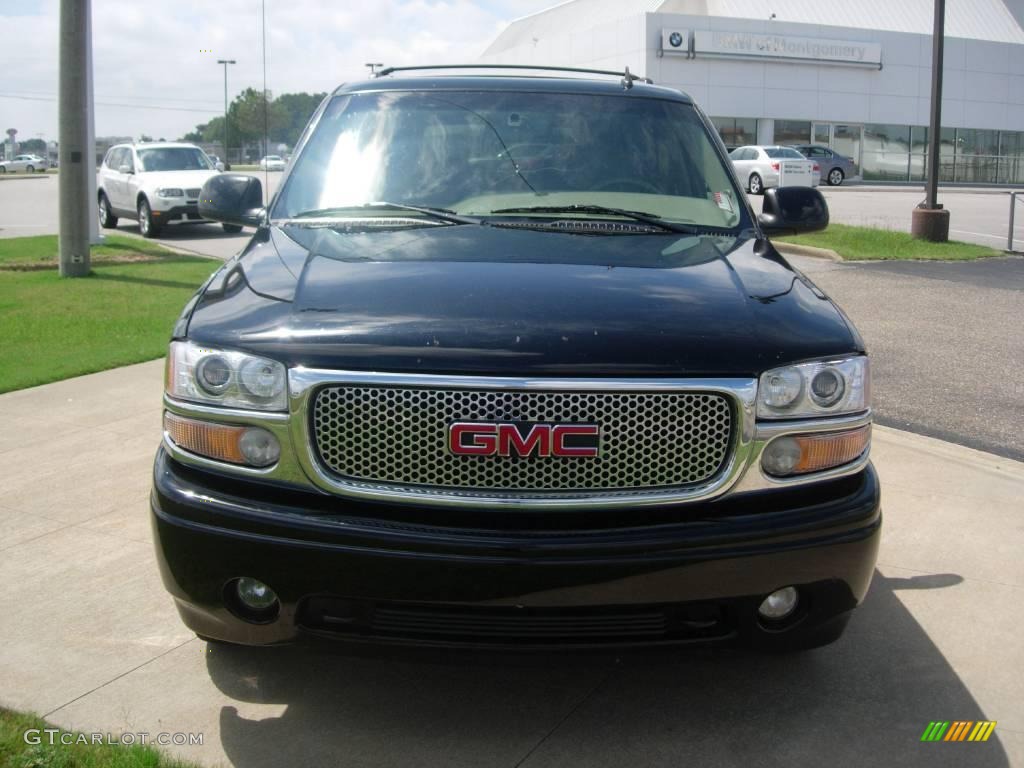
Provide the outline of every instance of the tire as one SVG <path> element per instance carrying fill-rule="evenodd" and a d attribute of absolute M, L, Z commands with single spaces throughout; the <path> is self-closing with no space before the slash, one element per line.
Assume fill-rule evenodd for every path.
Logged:
<path fill-rule="evenodd" d="M 753 173 L 749 178 L 748 184 L 748 188 L 751 194 L 760 195 L 758 194 L 763 194 L 764 190 L 762 178 L 757 173 Z"/>
<path fill-rule="evenodd" d="M 228 234 L 236 234 L 242 231 L 243 227 L 241 225 L 222 223 L 222 227 L 224 232 Z"/>
<path fill-rule="evenodd" d="M 827 175 L 827 183 L 831 186 L 838 186 L 842 184 L 845 177 L 843 171 L 839 168 L 832 168 Z"/>
<path fill-rule="evenodd" d="M 150 206 L 147 199 L 144 197 L 138 201 L 138 220 L 141 234 L 145 238 L 154 238 L 159 236 L 161 229 L 161 225 L 154 220 L 152 214 Z"/>
<path fill-rule="evenodd" d="M 101 192 L 99 196 L 98 205 L 98 216 L 100 226 L 105 229 L 113 229 L 117 227 L 118 219 L 112 212 L 106 194 Z"/>
<path fill-rule="evenodd" d="M 34 173 L 35 169 L 33 165 L 27 165 L 25 169 L 27 173 Z"/>

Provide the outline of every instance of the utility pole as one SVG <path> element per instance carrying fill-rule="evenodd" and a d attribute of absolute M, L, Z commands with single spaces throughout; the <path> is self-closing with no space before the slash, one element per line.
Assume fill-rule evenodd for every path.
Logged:
<path fill-rule="evenodd" d="M 950 212 L 937 202 L 937 195 L 940 167 L 941 127 L 941 113 L 944 37 L 944 22 L 945 0 L 935 0 L 933 32 L 931 107 L 927 164 L 926 199 L 912 213 L 912 236 L 935 242 L 948 242 Z"/>
<path fill-rule="evenodd" d="M 95 201 L 88 200 L 88 152 L 94 152 L 94 148 L 88 146 L 88 100 L 87 83 L 89 18 L 91 14 L 91 0 L 60 0 L 59 54 L 59 267 L 61 277 L 75 277 L 89 275 L 90 269 L 89 218 L 95 215 Z"/>
<path fill-rule="evenodd" d="M 230 165 L 228 157 L 228 100 L 227 77 L 227 68 L 229 64 L 235 64 L 236 60 L 218 60 L 217 63 L 223 65 L 224 69 L 224 117 L 223 140 L 223 151 L 224 155 L 223 160 L 225 167 L 229 169 Z"/>

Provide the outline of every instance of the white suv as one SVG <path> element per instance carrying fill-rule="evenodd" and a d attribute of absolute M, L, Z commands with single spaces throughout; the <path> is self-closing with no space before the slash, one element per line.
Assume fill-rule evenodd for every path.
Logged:
<path fill-rule="evenodd" d="M 116 228 L 119 217 L 137 219 L 143 236 L 149 238 L 158 236 L 165 225 L 173 221 L 203 221 L 198 212 L 199 193 L 205 181 L 221 171 L 198 146 L 185 143 L 116 144 L 109 149 L 98 172 L 98 212 L 100 225 L 105 228 Z M 237 233 L 243 228 L 237 225 L 223 224 L 224 232 Z"/>

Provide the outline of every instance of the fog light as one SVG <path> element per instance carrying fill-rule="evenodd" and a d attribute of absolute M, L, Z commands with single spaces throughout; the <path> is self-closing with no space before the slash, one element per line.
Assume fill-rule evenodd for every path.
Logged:
<path fill-rule="evenodd" d="M 765 449 L 762 455 L 762 466 L 767 473 L 776 476 L 783 476 L 791 474 L 800 462 L 802 451 L 798 442 L 793 437 L 783 437 L 772 441 Z"/>
<path fill-rule="evenodd" d="M 759 615 L 766 619 L 777 621 L 790 616 L 797 607 L 799 596 L 797 589 L 789 585 L 770 594 L 763 600 L 758 609 Z"/>
<path fill-rule="evenodd" d="M 254 578 L 244 577 L 238 579 L 236 583 L 236 593 L 242 605 L 256 613 L 268 613 L 276 607 L 278 600 L 276 593 L 266 584 Z"/>
<path fill-rule="evenodd" d="M 280 456 L 280 444 L 273 434 L 266 430 L 259 428 L 248 428 L 242 432 L 238 442 L 239 449 L 249 465 L 260 467 L 268 466 L 277 462 Z"/>

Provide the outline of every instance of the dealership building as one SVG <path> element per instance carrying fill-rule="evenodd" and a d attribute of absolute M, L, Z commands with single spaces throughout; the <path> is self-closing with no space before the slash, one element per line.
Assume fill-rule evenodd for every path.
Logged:
<path fill-rule="evenodd" d="M 690 94 L 712 119 L 726 145 L 817 143 L 853 158 L 864 181 L 917 181 L 924 180 L 930 106 L 933 0 L 572 0 L 512 22 L 486 49 L 481 59 L 490 63 L 551 65 L 631 71 Z M 941 180 L 963 183 L 1024 184 L 1024 0 L 971 0 L 947 3 L 941 137 Z"/>

